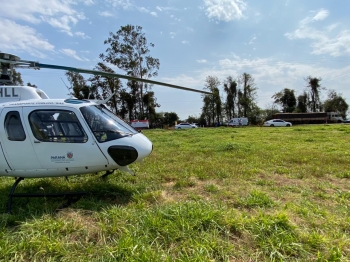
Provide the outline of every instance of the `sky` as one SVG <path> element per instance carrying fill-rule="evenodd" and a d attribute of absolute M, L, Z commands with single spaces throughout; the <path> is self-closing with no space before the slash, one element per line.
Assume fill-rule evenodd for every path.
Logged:
<path fill-rule="evenodd" d="M 150 50 L 150 55 L 160 60 L 160 69 L 155 80 L 202 90 L 207 76 L 215 76 L 223 83 L 228 76 L 236 78 L 243 73 L 250 73 L 254 79 L 257 89 L 256 101 L 260 108 L 270 108 L 274 105 L 272 95 L 286 88 L 294 89 L 297 95 L 301 94 L 307 86 L 305 78 L 309 76 L 321 78 L 322 91 L 321 99 L 326 99 L 328 90 L 334 90 L 342 95 L 350 105 L 350 15 L 350 1 L 346 0 L 193 0 L 182 1 L 168 0 L 143 1 L 139 0 L 30 0 L 20 0 L 10 1 L 0 0 L 0 48 L 2 52 L 14 54 L 25 60 L 37 61 L 43 63 L 93 69 L 99 61 L 99 55 L 106 52 L 108 45 L 103 44 L 111 32 L 116 33 L 121 27 L 129 24 L 141 26 L 148 42 L 155 44 Z M 181 119 L 185 119 L 189 116 L 199 116 L 203 105 L 201 94 L 159 86 L 152 86 L 157 101 L 161 106 L 156 112 L 176 112 Z M 50 98 L 67 98 L 69 84 L 64 71 L 45 69 L 36 70 L 28 69 L 18 69 L 25 83 L 30 82 L 46 92 Z M 221 83 L 220 88 L 223 101 L 225 97 Z M 115 68 L 116 73 L 125 74 L 122 70 Z"/>

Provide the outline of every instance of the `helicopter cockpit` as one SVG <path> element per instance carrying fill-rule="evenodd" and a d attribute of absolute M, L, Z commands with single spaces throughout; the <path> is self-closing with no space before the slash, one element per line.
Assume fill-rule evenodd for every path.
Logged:
<path fill-rule="evenodd" d="M 98 142 L 102 143 L 117 139 L 123 138 L 124 137 L 131 136 L 138 133 L 137 131 L 115 115 L 111 112 L 103 105 L 91 105 L 89 106 L 85 106 L 80 108 L 81 112 Z"/>

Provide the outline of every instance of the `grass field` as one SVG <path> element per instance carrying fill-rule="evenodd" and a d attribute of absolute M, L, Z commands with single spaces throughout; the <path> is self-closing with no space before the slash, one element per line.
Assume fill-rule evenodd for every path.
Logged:
<path fill-rule="evenodd" d="M 62 200 L 52 199 L 14 199 L 11 215 L 5 213 L 8 194 L 14 180 L 6 177 L 0 178 L 0 207 L 5 212 L 0 214 L 0 261 L 350 261 L 350 125 L 335 124 L 331 125 L 310 125 L 281 128 L 248 127 L 244 128 L 201 128 L 189 130 L 148 130 L 143 132 L 154 142 L 154 151 L 143 163 L 129 166 L 136 173 L 135 177 L 123 172 L 116 172 L 105 181 L 100 179 L 98 174 L 70 177 L 68 182 L 63 178 L 23 180 L 15 192 L 87 191 L 92 192 L 68 208 L 55 212 Z"/>

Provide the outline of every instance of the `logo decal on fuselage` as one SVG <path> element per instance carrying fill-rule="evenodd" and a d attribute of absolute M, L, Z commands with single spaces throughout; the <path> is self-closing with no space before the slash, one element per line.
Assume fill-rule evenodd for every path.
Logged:
<path fill-rule="evenodd" d="M 72 151 L 68 151 L 70 152 L 67 152 L 66 156 L 64 155 L 56 155 L 49 157 L 51 158 L 51 162 L 58 163 L 69 163 L 73 161 L 74 161 L 73 155 L 74 157 L 74 155 Z"/>

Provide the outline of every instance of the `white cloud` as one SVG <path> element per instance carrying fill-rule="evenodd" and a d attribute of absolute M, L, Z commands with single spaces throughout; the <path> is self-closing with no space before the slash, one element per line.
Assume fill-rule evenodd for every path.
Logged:
<path fill-rule="evenodd" d="M 185 40 L 184 41 L 183 39 L 182 44 L 189 44 L 189 41 Z"/>
<path fill-rule="evenodd" d="M 31 23 L 38 24 L 42 22 L 47 22 L 52 26 L 59 29 L 62 31 L 72 35 L 71 30 L 71 26 L 76 24 L 80 20 L 86 19 L 85 18 L 84 14 L 76 11 L 73 7 L 74 2 L 72 1 L 57 0 L 43 1 L 31 1 L 29 5 L 27 0 L 18 0 L 14 1 L 3 1 L 1 4 L 1 9 L 7 12 L 2 12 L 0 16 L 12 19 L 13 20 L 20 20 L 25 21 Z"/>
<path fill-rule="evenodd" d="M 156 6 L 156 9 L 161 12 L 162 12 L 162 8 L 158 6 Z"/>
<path fill-rule="evenodd" d="M 151 15 L 157 17 L 157 13 L 155 12 L 150 12 Z"/>
<path fill-rule="evenodd" d="M 0 23 L 0 49 L 4 52 L 12 51 L 13 52 L 28 52 L 30 55 L 42 58 L 46 57 L 42 51 L 54 51 L 54 45 L 51 44 L 32 28 L 28 26 L 23 26 L 16 23 L 12 21 L 6 19 L 2 19 Z"/>
<path fill-rule="evenodd" d="M 145 13 L 149 13 L 150 12 L 147 8 L 143 7 L 139 7 L 138 10 L 141 12 Z"/>
<path fill-rule="evenodd" d="M 78 20 L 78 19 L 72 16 L 65 16 L 67 15 L 58 18 L 52 17 L 42 17 L 42 20 L 48 23 L 52 26 L 56 28 L 61 29 L 61 31 L 65 32 L 70 35 L 72 35 L 71 31 L 71 27 L 70 24 L 76 24 Z"/>
<path fill-rule="evenodd" d="M 348 30 L 343 30 L 334 38 L 333 39 L 327 38 L 322 41 L 316 41 L 310 45 L 314 48 L 313 49 L 312 53 L 317 55 L 324 54 L 328 54 L 332 56 L 336 57 L 344 55 L 344 54 L 349 56 L 350 54 L 350 31 Z"/>
<path fill-rule="evenodd" d="M 99 12 L 100 17 L 101 16 L 108 17 L 112 17 L 113 15 L 111 12 L 107 11 L 102 11 L 104 12 Z"/>
<path fill-rule="evenodd" d="M 68 56 L 77 59 L 75 60 L 84 61 L 88 61 L 88 59 L 84 59 L 78 56 L 75 50 L 69 49 L 61 49 L 60 52 Z"/>
<path fill-rule="evenodd" d="M 203 59 L 199 59 L 201 60 L 195 60 L 199 63 L 207 63 L 207 60 Z"/>
<path fill-rule="evenodd" d="M 329 11 L 324 9 L 321 9 L 313 18 L 314 21 L 324 20 L 327 16 L 328 18 L 329 12 Z"/>
<path fill-rule="evenodd" d="M 334 36 L 334 31 L 338 26 L 338 24 L 332 24 L 323 28 L 318 29 L 315 27 L 313 27 L 309 24 L 319 21 L 324 20 L 329 14 L 328 10 L 322 9 L 315 14 L 317 15 L 312 14 L 300 21 L 299 27 L 294 32 L 285 34 L 286 37 L 292 40 L 299 39 L 310 39 L 313 41 L 310 45 L 313 49 L 310 53 L 319 55 L 322 54 L 328 54 L 335 57 L 345 55 L 350 55 L 350 30 L 343 30 L 339 32 Z M 332 31 L 333 35 L 330 35 Z"/>
<path fill-rule="evenodd" d="M 170 32 L 170 34 L 169 32 L 170 36 L 172 39 L 175 38 L 176 34 L 175 32 Z"/>
<path fill-rule="evenodd" d="M 251 39 L 249 43 L 250 45 L 254 43 L 254 41 L 258 38 L 254 35 Z"/>
<path fill-rule="evenodd" d="M 94 4 L 93 0 L 85 0 L 84 3 L 85 5 L 90 6 Z"/>
<path fill-rule="evenodd" d="M 84 39 L 90 39 L 92 38 L 88 36 L 83 32 L 76 32 L 75 35 L 82 37 Z"/>
<path fill-rule="evenodd" d="M 214 19 L 215 19 L 227 22 L 235 20 L 238 20 L 244 17 L 243 12 L 246 8 L 246 4 L 244 1 L 240 0 L 204 0 L 204 3 L 206 7 L 206 13 L 209 18 Z"/>
<path fill-rule="evenodd" d="M 132 9 L 134 6 L 131 2 L 130 0 L 107 0 L 105 1 L 109 3 L 114 7 L 120 7 L 124 9 Z"/>

